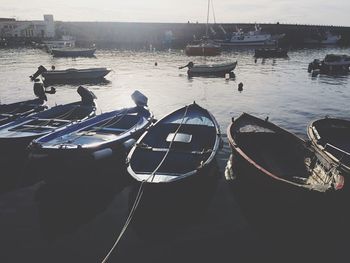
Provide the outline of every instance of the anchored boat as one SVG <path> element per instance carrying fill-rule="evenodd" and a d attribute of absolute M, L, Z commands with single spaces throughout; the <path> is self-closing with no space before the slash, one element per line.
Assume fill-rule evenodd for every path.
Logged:
<path fill-rule="evenodd" d="M 77 90 L 82 99 L 81 101 L 68 104 L 55 106 L 48 110 L 41 112 L 22 118 L 20 118 L 10 123 L 0 126 L 0 152 L 2 157 L 1 161 L 14 160 L 19 160 L 26 156 L 26 149 L 32 140 L 48 134 L 55 131 L 64 129 L 75 122 L 86 119 L 95 115 L 96 107 L 94 101 L 95 97 L 94 94 L 87 89 L 80 86 Z"/>
<path fill-rule="evenodd" d="M 288 51 L 287 49 L 277 48 L 261 48 L 259 49 L 255 49 L 255 54 L 253 55 L 257 58 L 272 58 L 287 57 L 288 55 Z"/>
<path fill-rule="evenodd" d="M 345 73 L 349 72 L 350 64 L 350 56 L 347 55 L 329 54 L 325 56 L 324 60 L 320 61 L 319 59 L 315 59 L 314 61 L 310 63 L 308 67 L 308 71 L 309 73 L 318 71 L 317 72 L 326 74 L 341 73 Z"/>
<path fill-rule="evenodd" d="M 199 42 L 201 43 L 195 44 L 188 44 L 185 49 L 185 51 L 186 55 L 191 56 L 215 56 L 220 55 L 221 51 L 221 47 L 220 45 L 208 40 L 203 40 Z"/>
<path fill-rule="evenodd" d="M 197 65 L 192 62 L 190 62 L 186 65 L 178 68 L 181 69 L 187 67 L 188 67 L 187 75 L 192 76 L 223 76 L 227 73 L 231 72 L 235 69 L 237 65 L 237 61 L 234 62 L 217 64 L 209 64 Z"/>
<path fill-rule="evenodd" d="M 51 52 L 54 57 L 93 57 L 96 50 L 95 48 L 84 49 L 80 48 L 60 48 L 58 49 L 51 49 Z"/>
<path fill-rule="evenodd" d="M 308 127 L 307 132 L 309 138 L 315 146 L 323 152 L 328 156 L 348 174 L 350 175 L 350 121 L 348 120 L 332 118 L 324 118 L 312 122 Z"/>
<path fill-rule="evenodd" d="M 194 103 L 177 110 L 158 121 L 143 134 L 131 150 L 128 156 L 128 171 L 130 175 L 138 181 L 144 181 L 148 183 L 171 183 L 181 181 L 196 176 L 211 165 L 218 151 L 221 141 L 221 137 L 218 124 L 211 113 Z"/>
<path fill-rule="evenodd" d="M 261 198 L 272 196 L 274 200 L 279 199 L 282 203 L 287 204 L 295 203 L 299 201 L 305 204 L 310 204 L 311 200 L 316 201 L 312 198 L 322 198 L 325 193 L 333 193 L 343 189 L 344 183 L 344 179 L 337 165 L 334 164 L 331 159 L 317 150 L 317 148 L 309 144 L 295 135 L 275 125 L 267 120 L 263 120 L 245 113 L 231 123 L 227 130 L 228 137 L 232 150 L 233 171 L 237 175 L 237 179 L 258 195 L 264 194 Z M 315 203 L 311 205 L 317 205 L 317 201 Z M 318 205 L 324 205 L 324 203 Z"/>
<path fill-rule="evenodd" d="M 137 139 L 152 122 L 153 116 L 147 107 L 147 97 L 136 90 L 131 97 L 135 100 L 136 107 L 126 108 L 104 113 L 81 122 L 72 125 L 63 130 L 60 130 L 34 140 L 30 145 L 30 159 L 41 159 L 50 160 L 56 162 L 65 161 L 76 162 L 77 160 L 94 161 L 105 159 L 115 154 L 124 154 L 130 149 L 134 142 L 132 139 Z M 84 165 L 80 161 L 78 165 Z"/>
<path fill-rule="evenodd" d="M 44 83 L 61 83 L 78 81 L 85 80 L 99 80 L 104 78 L 111 70 L 104 68 L 96 68 L 76 69 L 72 68 L 64 70 L 47 70 L 44 66 L 39 66 L 37 72 L 32 75 L 31 78 L 32 80 L 36 78 L 41 75 L 44 79 Z"/>
<path fill-rule="evenodd" d="M 45 90 L 42 83 L 35 82 L 33 87 L 35 96 L 38 98 L 29 100 L 7 104 L 0 104 L 0 126 L 8 123 L 17 119 L 18 118 L 30 115 L 31 114 L 42 111 L 48 108 L 46 104 L 47 99 L 46 92 L 51 94 L 55 93 L 55 89 L 51 89 L 50 91 Z"/>

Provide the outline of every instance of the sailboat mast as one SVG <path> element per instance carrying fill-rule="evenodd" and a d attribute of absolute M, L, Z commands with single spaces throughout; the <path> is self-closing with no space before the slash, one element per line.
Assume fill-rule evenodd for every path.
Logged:
<path fill-rule="evenodd" d="M 210 2 L 210 0 L 208 0 L 207 16 L 206 29 L 206 38 L 208 38 L 208 30 L 209 16 Z"/>

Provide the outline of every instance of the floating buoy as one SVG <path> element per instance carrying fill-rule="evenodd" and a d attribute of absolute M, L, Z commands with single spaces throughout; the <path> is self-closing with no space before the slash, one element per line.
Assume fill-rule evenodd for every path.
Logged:
<path fill-rule="evenodd" d="M 157 66 L 158 65 L 156 61 L 154 65 Z"/>
<path fill-rule="evenodd" d="M 225 74 L 225 79 L 228 80 L 230 79 L 230 74 L 228 73 Z"/>
<path fill-rule="evenodd" d="M 243 84 L 241 81 L 238 85 L 238 91 L 242 92 L 243 90 Z"/>
<path fill-rule="evenodd" d="M 52 70 L 55 70 L 55 66 L 53 64 L 51 67 Z"/>
<path fill-rule="evenodd" d="M 257 63 L 257 58 L 255 58 L 255 63 Z"/>

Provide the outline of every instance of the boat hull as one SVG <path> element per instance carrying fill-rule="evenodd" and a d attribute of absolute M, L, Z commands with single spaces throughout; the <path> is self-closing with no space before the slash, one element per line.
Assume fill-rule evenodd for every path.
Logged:
<path fill-rule="evenodd" d="M 257 58 L 276 58 L 287 57 L 288 50 L 284 49 L 256 49 L 255 52 L 254 56 Z"/>
<path fill-rule="evenodd" d="M 93 57 L 96 50 L 97 49 L 92 49 L 74 50 L 56 49 L 52 49 L 51 51 L 53 56 L 56 57 Z"/>
<path fill-rule="evenodd" d="M 223 76 L 227 73 L 229 73 L 233 71 L 236 67 L 237 65 L 237 62 L 232 63 L 215 65 L 201 65 L 195 66 L 191 68 L 187 72 L 189 76 L 212 76 L 210 75 L 217 76 Z"/>
<path fill-rule="evenodd" d="M 87 70 L 81 69 L 82 70 L 76 69 L 57 71 L 51 71 L 43 72 L 42 75 L 44 78 L 46 83 L 47 82 L 56 82 L 73 81 L 86 80 L 90 80 L 103 79 L 110 71 L 110 70 L 103 68 L 99 68 L 95 69 L 85 69 Z"/>
<path fill-rule="evenodd" d="M 205 46 L 204 47 L 198 46 L 187 46 L 185 50 L 186 55 L 189 56 L 215 56 L 220 55 L 221 51 L 220 47 L 214 47 L 216 46 L 211 47 Z"/>

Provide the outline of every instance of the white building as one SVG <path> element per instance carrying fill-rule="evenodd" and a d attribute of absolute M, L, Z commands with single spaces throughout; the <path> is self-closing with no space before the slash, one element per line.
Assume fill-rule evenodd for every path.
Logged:
<path fill-rule="evenodd" d="M 12 19 L 0 18 L 0 37 L 28 37 L 51 38 L 55 38 L 55 27 L 53 15 L 44 15 L 44 21 L 19 21 Z"/>

